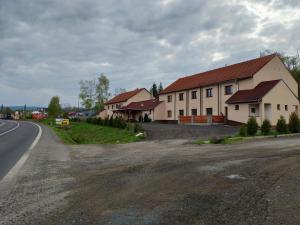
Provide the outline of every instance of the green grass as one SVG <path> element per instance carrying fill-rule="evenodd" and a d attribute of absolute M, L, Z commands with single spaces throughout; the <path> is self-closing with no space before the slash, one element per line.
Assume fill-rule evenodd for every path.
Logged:
<path fill-rule="evenodd" d="M 56 133 L 61 140 L 66 144 L 103 144 L 120 143 L 124 143 L 135 142 L 143 139 L 143 137 L 137 137 L 125 129 L 121 129 L 104 126 L 90 124 L 83 122 L 73 123 L 67 128 L 61 128 L 50 124 L 50 126 Z M 48 126 L 49 124 L 47 120 L 46 123 Z"/>

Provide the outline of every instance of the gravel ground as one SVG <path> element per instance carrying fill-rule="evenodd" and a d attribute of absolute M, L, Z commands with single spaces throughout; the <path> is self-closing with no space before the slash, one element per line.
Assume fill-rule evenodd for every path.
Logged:
<path fill-rule="evenodd" d="M 0 197 L 0 224 L 65 224 L 74 224 L 90 225 L 94 224 L 131 225 L 137 224 L 186 225 L 198 224 L 202 225 L 252 225 L 256 224 L 273 225 L 288 225 L 300 224 L 300 139 L 296 137 L 288 137 L 253 141 L 228 145 L 203 145 L 199 146 L 188 143 L 184 140 L 151 141 L 116 145 L 90 145 L 65 147 L 56 142 L 55 149 L 49 147 L 44 150 L 35 151 L 18 176 L 10 194 Z"/>
<path fill-rule="evenodd" d="M 191 140 L 193 139 L 206 140 L 214 136 L 224 137 L 233 135 L 238 133 L 239 127 L 235 127 L 223 125 L 186 125 L 170 124 L 148 123 L 143 123 L 142 125 L 144 129 L 147 133 L 149 140 L 155 140 L 178 139 L 186 139 Z"/>

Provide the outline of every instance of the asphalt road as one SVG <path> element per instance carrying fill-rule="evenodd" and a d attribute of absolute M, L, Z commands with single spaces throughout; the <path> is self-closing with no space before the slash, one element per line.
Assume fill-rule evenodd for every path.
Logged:
<path fill-rule="evenodd" d="M 4 177 L 15 164 L 28 149 L 34 140 L 37 135 L 39 130 L 37 126 L 29 122 L 14 121 L 6 120 L 0 120 L 0 181 Z"/>

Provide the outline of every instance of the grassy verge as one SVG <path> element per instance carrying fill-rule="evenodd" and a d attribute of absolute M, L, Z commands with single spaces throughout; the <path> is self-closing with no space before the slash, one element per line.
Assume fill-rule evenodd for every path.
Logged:
<path fill-rule="evenodd" d="M 61 140 L 66 144 L 101 144 L 122 143 L 126 143 L 139 141 L 144 138 L 141 136 L 137 137 L 131 132 L 125 129 L 121 129 L 98 125 L 90 124 L 83 122 L 72 123 L 69 127 L 61 128 L 54 125 L 50 125 L 48 121 L 43 121 L 43 123 L 48 125 L 53 129 Z"/>

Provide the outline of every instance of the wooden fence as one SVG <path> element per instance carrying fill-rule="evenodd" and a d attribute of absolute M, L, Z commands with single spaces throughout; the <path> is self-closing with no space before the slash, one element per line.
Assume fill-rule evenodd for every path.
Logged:
<path fill-rule="evenodd" d="M 185 116 L 179 116 L 179 123 L 182 124 L 195 124 L 208 123 L 210 120 L 212 123 L 224 123 L 224 116 Z M 210 118 L 210 117 L 211 117 L 211 121 Z"/>

